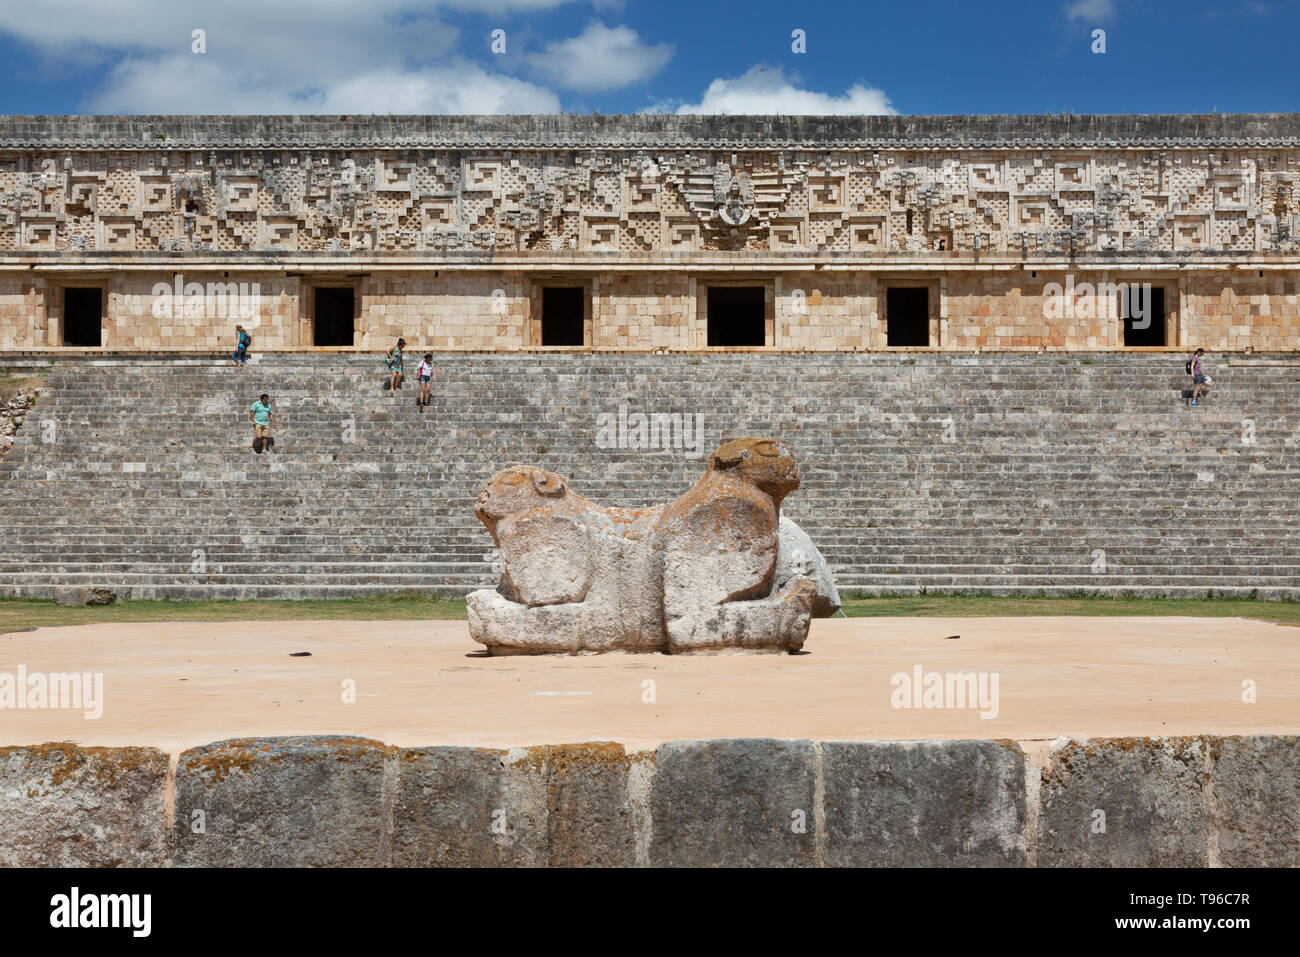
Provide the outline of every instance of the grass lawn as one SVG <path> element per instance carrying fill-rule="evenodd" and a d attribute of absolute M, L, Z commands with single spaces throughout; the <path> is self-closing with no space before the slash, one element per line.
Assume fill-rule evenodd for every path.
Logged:
<path fill-rule="evenodd" d="M 123 601 L 109 607 L 61 607 L 48 600 L 0 599 L 0 634 L 35 627 L 86 624 L 102 622 L 264 620 L 378 620 L 465 619 L 465 603 L 460 600 L 441 600 L 418 594 L 394 595 L 326 601 L 270 601 L 248 602 L 224 601 Z M 911 616 L 925 617 L 1107 616 L 1243 617 L 1300 626 L 1300 602 L 1239 599 L 1167 599 L 1090 597 L 1063 598 L 928 595 L 845 599 L 845 613 L 851 617 Z"/>
<path fill-rule="evenodd" d="M 36 627 L 87 624 L 105 622 L 277 620 L 378 620 L 465 619 L 465 601 L 436 599 L 421 595 L 396 594 L 354 599 L 291 601 L 120 601 L 111 606 L 65 607 L 56 605 L 50 600 L 20 599 L 0 599 L 0 633 Z"/>
<path fill-rule="evenodd" d="M 1271 601 L 1229 598 L 1112 598 L 1100 596 L 1076 598 L 925 595 L 896 597 L 845 598 L 844 612 L 851 617 L 913 616 L 926 617 L 1100 616 L 1240 617 L 1300 626 L 1300 601 Z"/>

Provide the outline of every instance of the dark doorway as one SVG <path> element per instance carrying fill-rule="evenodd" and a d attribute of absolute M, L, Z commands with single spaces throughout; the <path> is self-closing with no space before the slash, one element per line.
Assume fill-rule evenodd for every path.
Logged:
<path fill-rule="evenodd" d="M 1165 291 L 1163 287 L 1155 287 L 1142 283 L 1130 283 L 1121 298 L 1121 315 L 1123 323 L 1123 344 L 1127 347 L 1158 347 L 1166 345 Z"/>
<path fill-rule="evenodd" d="M 584 287 L 543 287 L 542 294 L 541 336 L 543 346 L 581 346 L 585 344 L 584 327 Z"/>
<path fill-rule="evenodd" d="M 64 346 L 97 347 L 103 346 L 102 333 L 102 290 L 96 286 L 92 288 L 64 288 L 63 341 Z"/>
<path fill-rule="evenodd" d="M 887 345 L 891 347 L 927 347 L 931 345 L 928 297 L 929 289 L 925 287 L 891 287 L 886 290 Z"/>
<path fill-rule="evenodd" d="M 766 344 L 765 328 L 764 287 L 742 287 L 720 286 L 707 288 L 707 346 L 730 347 L 762 346 Z"/>
<path fill-rule="evenodd" d="M 315 346 L 354 346 L 354 325 L 355 291 L 352 287 L 317 287 L 314 291 L 313 333 Z"/>

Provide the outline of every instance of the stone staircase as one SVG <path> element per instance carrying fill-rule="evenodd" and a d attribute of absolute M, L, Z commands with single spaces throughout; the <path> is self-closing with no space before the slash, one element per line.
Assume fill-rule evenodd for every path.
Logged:
<path fill-rule="evenodd" d="M 57 585 L 98 586 L 135 598 L 332 598 L 411 590 L 454 596 L 495 581 L 490 538 L 471 512 L 485 479 L 504 465 L 527 462 L 564 473 L 576 491 L 602 504 L 635 505 L 670 500 L 695 481 L 719 442 L 743 434 L 773 435 L 794 444 L 805 482 L 785 510 L 812 535 L 836 570 L 841 593 L 952 592 L 1203 596 L 1208 593 L 1300 598 L 1300 356 L 1209 356 L 1216 395 L 1197 409 L 1182 400 L 1184 356 L 1169 354 L 760 354 L 676 355 L 439 354 L 433 406 L 418 412 L 413 381 L 395 396 L 382 391 L 383 365 L 374 355 L 267 353 L 240 369 L 213 357 L 112 356 L 88 358 L 5 357 L 0 365 L 11 369 L 50 368 L 47 386 L 0 465 L 0 595 L 48 597 Z M 601 447 L 598 415 L 616 417 L 626 412 L 703 414 L 703 454 Z M 271 393 L 279 421 L 273 453 L 253 455 L 247 406 L 263 391 Z"/>

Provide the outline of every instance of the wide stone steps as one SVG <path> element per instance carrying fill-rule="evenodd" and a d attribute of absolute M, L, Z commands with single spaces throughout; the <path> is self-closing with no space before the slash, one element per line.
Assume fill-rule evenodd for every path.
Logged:
<path fill-rule="evenodd" d="M 600 447 L 597 416 L 626 412 L 703 414 L 703 455 L 734 434 L 774 434 L 795 445 L 805 482 L 785 509 L 814 536 L 847 590 L 1204 595 L 1205 591 L 1300 597 L 1300 533 L 1293 520 L 1300 484 L 1300 357 L 1211 356 L 1216 395 L 1196 410 L 1183 403 L 1182 357 L 1167 355 L 770 355 L 720 355 L 438 355 L 433 406 L 419 414 L 412 382 L 395 397 L 379 389 L 386 372 L 376 356 L 260 354 L 243 370 L 215 357 L 110 356 L 71 360 L 10 356 L 6 368 L 50 369 L 49 384 L 0 467 L 0 594 L 47 594 L 55 584 L 94 584 L 141 597 L 334 597 L 411 589 L 452 596 L 493 579 L 491 539 L 471 514 L 474 497 L 492 471 L 519 461 L 566 473 L 574 490 L 602 504 L 639 505 L 670 500 L 703 473 L 707 459 L 669 451 Z M 264 390 L 277 407 L 276 451 L 253 456 L 247 405 Z M 1097 549 L 1105 552 L 1106 572 L 1093 574 Z M 196 549 L 204 556 L 203 574 L 193 572 Z"/>

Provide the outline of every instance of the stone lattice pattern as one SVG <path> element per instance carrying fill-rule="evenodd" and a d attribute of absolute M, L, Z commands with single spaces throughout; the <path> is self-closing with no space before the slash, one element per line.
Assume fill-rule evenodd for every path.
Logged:
<path fill-rule="evenodd" d="M 938 252 L 986 253 L 1219 251 L 1300 252 L 1300 153 L 1294 116 L 1213 118 L 1180 117 L 752 118 L 449 117 L 283 118 L 167 117 L 143 118 L 0 117 L 0 250 L 96 252 L 411 251 L 438 254 L 462 250 L 660 252 L 759 250 L 822 253 Z M 530 135 L 529 126 L 549 126 L 549 135 Z"/>

